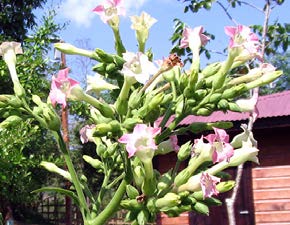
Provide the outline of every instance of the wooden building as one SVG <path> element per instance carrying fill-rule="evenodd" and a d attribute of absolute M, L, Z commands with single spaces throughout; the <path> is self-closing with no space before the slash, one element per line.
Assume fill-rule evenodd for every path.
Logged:
<path fill-rule="evenodd" d="M 254 137 L 258 141 L 259 157 L 260 164 L 246 163 L 244 167 L 241 185 L 238 194 L 238 198 L 235 205 L 236 225 L 290 225 L 290 91 L 283 92 L 260 97 L 257 106 L 260 115 L 254 125 Z M 227 225 L 228 223 L 226 208 L 224 202 L 223 206 L 211 208 L 210 215 L 206 216 L 197 215 L 192 212 L 185 213 L 176 218 L 169 218 L 163 214 L 160 215 L 157 221 L 159 225 Z M 180 123 L 181 126 L 197 122 L 233 121 L 234 127 L 227 132 L 232 136 L 241 131 L 239 128 L 241 123 L 247 123 L 248 113 L 241 113 L 229 112 L 225 114 L 222 112 L 214 112 L 211 116 L 207 117 L 195 116 L 189 116 Z M 170 166 L 174 165 L 176 159 L 174 154 L 170 154 L 172 155 L 159 157 L 156 161 L 156 167 L 161 171 L 166 171 Z M 181 142 L 196 138 L 191 135 L 185 137 L 181 137 Z M 230 193 L 217 196 L 223 200 L 228 197 Z M 236 169 L 234 168 L 228 171 L 235 176 Z"/>

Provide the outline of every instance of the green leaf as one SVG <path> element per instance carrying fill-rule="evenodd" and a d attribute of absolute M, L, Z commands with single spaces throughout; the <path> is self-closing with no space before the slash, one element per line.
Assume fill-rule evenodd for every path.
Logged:
<path fill-rule="evenodd" d="M 37 189 L 31 192 L 32 193 L 50 192 L 54 192 L 65 195 L 71 197 L 78 206 L 80 206 L 80 204 L 79 200 L 77 196 L 74 192 L 61 188 L 57 187 L 42 187 L 44 188 Z"/>

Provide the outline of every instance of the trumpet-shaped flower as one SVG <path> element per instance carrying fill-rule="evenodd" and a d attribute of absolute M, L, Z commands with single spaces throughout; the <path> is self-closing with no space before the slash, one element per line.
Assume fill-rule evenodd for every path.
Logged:
<path fill-rule="evenodd" d="M 109 83 L 105 81 L 101 75 L 96 73 L 94 76 L 87 76 L 87 86 L 86 91 L 88 92 L 92 91 L 98 94 L 102 91 L 105 90 L 110 90 L 117 89 L 118 87 Z"/>
<path fill-rule="evenodd" d="M 68 77 L 69 69 L 70 68 L 67 68 L 65 69 L 60 70 L 57 77 L 53 76 L 52 78 L 51 89 L 49 95 L 49 97 L 53 105 L 55 106 L 56 103 L 60 104 L 64 107 L 66 107 L 67 101 L 66 103 L 67 98 L 70 94 L 72 88 L 80 84 L 76 81 Z"/>
<path fill-rule="evenodd" d="M 143 124 L 137 124 L 134 128 L 133 133 L 129 134 L 125 134 L 117 140 L 121 143 L 127 144 L 126 145 L 126 149 L 128 153 L 129 158 L 135 155 L 141 159 L 143 161 L 145 161 L 149 159 L 151 160 L 152 159 L 154 155 L 154 151 L 157 149 L 157 145 L 156 145 L 154 140 L 155 136 L 159 134 L 161 132 L 161 128 L 148 127 L 147 125 Z"/>
<path fill-rule="evenodd" d="M 238 25 L 237 27 L 227 26 L 225 28 L 225 32 L 230 38 L 229 48 L 232 49 L 238 49 L 238 54 L 236 59 L 234 60 L 239 61 L 244 61 L 249 60 L 255 57 L 259 58 L 260 60 L 261 56 L 261 55 L 259 51 L 261 46 L 258 38 L 257 35 L 252 32 L 251 31 L 249 27 L 242 25 Z"/>
<path fill-rule="evenodd" d="M 130 18 L 132 23 L 131 28 L 134 30 L 138 31 L 142 31 L 146 30 L 148 31 L 153 24 L 157 22 L 157 20 L 149 15 L 148 13 L 144 12 L 142 12 L 140 16 L 131 16 Z"/>
<path fill-rule="evenodd" d="M 205 139 L 209 141 L 209 142 L 212 146 L 214 150 L 212 155 L 212 159 L 214 163 L 219 162 L 221 162 L 225 160 L 228 162 L 233 155 L 234 154 L 234 150 L 232 146 L 229 143 L 229 136 L 224 129 L 214 128 L 213 127 L 215 134 L 210 134 L 205 137 Z"/>
<path fill-rule="evenodd" d="M 120 15 L 125 16 L 126 12 L 125 13 L 125 8 L 123 5 L 123 0 L 107 0 L 101 5 L 99 5 L 93 9 L 93 12 L 95 12 L 100 16 L 101 20 L 105 23 L 107 23 L 115 17 L 117 17 Z"/>
<path fill-rule="evenodd" d="M 205 172 L 204 171 L 201 175 L 200 180 L 201 187 L 203 194 L 204 198 L 209 197 L 211 197 L 213 195 L 217 195 L 219 193 L 217 189 L 216 188 L 216 184 L 220 182 L 220 178 L 213 176 Z"/>
<path fill-rule="evenodd" d="M 145 12 L 142 12 L 140 16 L 132 16 L 130 17 L 132 22 L 131 28 L 134 30 L 136 30 L 136 35 L 139 45 L 145 45 L 145 43 L 148 38 L 149 34 L 149 30 L 152 25 L 158 21 Z"/>
<path fill-rule="evenodd" d="M 136 83 L 137 81 L 140 83 L 144 84 L 149 80 L 150 76 L 151 75 L 157 72 L 157 68 L 155 66 L 152 62 L 148 60 L 148 57 L 144 54 L 140 52 L 136 54 L 131 52 L 125 52 L 127 53 L 123 53 L 123 57 L 126 62 L 124 64 L 121 72 L 125 75 L 125 79 L 131 83 Z"/>
<path fill-rule="evenodd" d="M 3 58 L 3 59 L 8 66 L 10 71 L 11 77 L 14 83 L 17 82 L 19 83 L 19 81 L 18 77 L 16 73 L 15 67 L 16 63 L 16 56 L 17 54 L 21 54 L 23 53 L 22 51 L 21 44 L 17 42 L 3 42 L 0 46 L 0 56 L 4 57 Z"/>
<path fill-rule="evenodd" d="M 189 47 L 192 51 L 194 49 L 198 49 L 202 46 L 206 45 L 210 38 L 203 34 L 203 27 L 201 26 L 198 27 L 196 27 L 193 29 L 187 27 L 183 30 L 182 37 L 180 45 L 180 48 L 185 48 Z"/>
<path fill-rule="evenodd" d="M 204 161 L 210 160 L 212 159 L 213 151 L 212 145 L 209 143 L 204 143 L 203 139 L 204 139 L 203 135 L 200 139 L 196 139 L 194 140 L 194 144 L 191 150 L 191 156 L 194 157 L 201 157 L 205 160 Z"/>

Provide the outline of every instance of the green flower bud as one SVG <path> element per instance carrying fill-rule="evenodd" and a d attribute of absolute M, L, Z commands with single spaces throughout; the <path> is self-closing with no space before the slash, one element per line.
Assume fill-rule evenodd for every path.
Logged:
<path fill-rule="evenodd" d="M 222 193 L 232 190 L 232 187 L 233 189 L 235 185 L 235 181 L 231 180 L 228 181 L 222 182 L 221 182 L 216 185 L 216 189 L 217 189 L 219 193 Z"/>
<path fill-rule="evenodd" d="M 148 106 L 148 111 L 150 111 L 154 109 L 158 106 L 159 106 L 163 99 L 164 95 L 164 93 L 160 93 L 156 95 L 155 95 L 150 102 L 149 101 L 147 108 Z"/>
<path fill-rule="evenodd" d="M 194 197 L 190 196 L 188 196 L 181 202 L 186 205 L 190 205 L 193 206 L 197 201 Z"/>
<path fill-rule="evenodd" d="M 66 54 L 71 55 L 80 55 L 92 58 L 98 60 L 99 60 L 97 56 L 95 55 L 93 51 L 86 50 L 84 49 L 78 48 L 68 43 L 60 42 L 54 44 L 54 48 Z"/>
<path fill-rule="evenodd" d="M 70 181 L 72 181 L 72 180 L 71 176 L 69 172 L 60 168 L 53 163 L 44 161 L 43 161 L 39 164 L 42 166 L 47 170 L 51 172 L 52 172 L 56 173 L 60 175 L 66 179 Z"/>
<path fill-rule="evenodd" d="M 112 55 L 107 53 L 101 49 L 97 48 L 96 47 L 95 52 L 100 59 L 100 61 L 107 63 L 113 63 L 114 61 L 114 59 Z"/>
<path fill-rule="evenodd" d="M 135 109 L 135 108 L 139 107 L 139 106 L 141 103 L 141 98 L 143 93 L 138 90 L 140 89 L 135 89 L 131 94 L 129 98 L 128 105 L 131 109 Z"/>
<path fill-rule="evenodd" d="M 126 115 L 126 114 L 128 110 L 128 101 L 129 100 L 125 99 L 118 98 L 115 105 L 116 109 L 116 111 L 117 111 L 119 115 Z"/>
<path fill-rule="evenodd" d="M 208 93 L 207 90 L 201 89 L 200 90 L 196 90 L 193 95 L 194 99 L 198 100 L 202 100 L 207 94 Z"/>
<path fill-rule="evenodd" d="M 209 99 L 210 104 L 211 103 L 215 103 L 218 102 L 221 98 L 222 94 L 220 93 L 215 93 L 211 95 Z"/>
<path fill-rule="evenodd" d="M 139 225 L 146 225 L 148 221 L 149 217 L 149 212 L 146 210 L 144 209 L 138 213 L 137 220 Z"/>
<path fill-rule="evenodd" d="M 197 212 L 202 214 L 209 215 L 209 207 L 205 204 L 201 202 L 196 202 L 193 207 L 193 209 Z"/>
<path fill-rule="evenodd" d="M 137 199 L 135 198 L 139 196 L 139 192 L 138 191 L 135 187 L 131 185 L 127 185 L 126 187 L 126 191 L 127 195 L 130 199 Z"/>
<path fill-rule="evenodd" d="M 223 93 L 222 92 L 222 97 L 220 98 L 225 99 L 230 99 L 235 97 L 246 91 L 247 89 L 245 84 L 240 84 L 240 85 L 225 89 Z"/>
<path fill-rule="evenodd" d="M 236 112 L 241 112 L 241 108 L 235 103 L 229 102 L 229 110 Z"/>
<path fill-rule="evenodd" d="M 181 146 L 178 152 L 177 156 L 179 161 L 183 161 L 187 159 L 190 155 L 191 153 L 192 145 L 190 141 L 187 142 Z"/>
<path fill-rule="evenodd" d="M 99 110 L 93 107 L 91 107 L 90 110 L 90 115 L 93 120 L 95 124 L 108 123 L 111 121 L 113 120 L 111 118 L 107 118 L 103 116 Z"/>
<path fill-rule="evenodd" d="M 96 159 L 93 158 L 87 155 L 83 155 L 83 159 L 88 163 L 94 168 L 97 169 L 103 169 L 103 164 L 100 160 Z"/>
<path fill-rule="evenodd" d="M 197 110 L 196 115 L 201 116 L 209 116 L 212 112 L 212 110 L 205 108 L 201 108 Z"/>
<path fill-rule="evenodd" d="M 173 97 L 172 93 L 168 93 L 170 94 L 166 94 L 163 98 L 162 103 L 161 101 L 161 105 L 166 105 L 170 103 L 172 101 Z"/>
<path fill-rule="evenodd" d="M 189 178 L 190 178 L 192 174 L 186 169 L 183 170 L 177 174 L 177 175 L 174 180 L 175 187 L 176 185 L 177 187 L 187 182 Z"/>
<path fill-rule="evenodd" d="M 172 192 L 168 193 L 163 197 L 159 199 L 156 200 L 155 205 L 156 207 L 162 211 L 162 209 L 168 209 L 175 206 L 179 205 L 181 202 L 179 194 L 171 193 Z"/>
<path fill-rule="evenodd" d="M 139 210 L 142 208 L 142 204 L 137 201 L 136 199 L 132 199 L 128 200 L 126 199 L 127 200 L 122 200 L 120 204 L 121 207 L 125 209 L 134 211 Z"/>
<path fill-rule="evenodd" d="M 110 63 L 106 65 L 106 70 L 105 68 L 106 72 L 106 73 L 110 74 L 119 69 L 116 68 L 116 65 L 114 63 Z"/>
<path fill-rule="evenodd" d="M 171 171 L 164 173 L 159 180 L 157 184 L 158 193 L 159 193 L 164 190 L 168 188 L 172 185 L 172 180 Z"/>
<path fill-rule="evenodd" d="M 190 195 L 198 201 L 200 201 L 204 200 L 204 195 L 202 191 L 196 191 Z"/>
<path fill-rule="evenodd" d="M 106 73 L 106 68 L 107 64 L 105 63 L 98 63 L 97 65 L 93 66 L 92 70 L 95 72 L 96 72 L 104 76 Z"/>
<path fill-rule="evenodd" d="M 94 129 L 93 136 L 99 137 L 106 136 L 110 131 L 112 134 L 116 134 L 121 131 L 121 127 L 118 121 L 114 120 L 108 123 L 109 124 L 103 123 L 101 124 L 97 124 Z"/>
<path fill-rule="evenodd" d="M 210 198 L 205 198 L 203 202 L 208 206 L 220 206 L 222 205 L 222 201 L 219 200 L 219 199 L 212 197 L 208 197 Z"/>
<path fill-rule="evenodd" d="M 203 69 L 201 73 L 203 74 L 205 78 L 216 74 L 221 67 L 221 62 L 214 62 L 216 63 L 212 63 L 207 66 Z"/>
<path fill-rule="evenodd" d="M 218 102 L 217 107 L 219 109 L 224 110 L 228 110 L 229 108 L 229 104 L 227 100 L 226 99 L 222 99 Z"/>

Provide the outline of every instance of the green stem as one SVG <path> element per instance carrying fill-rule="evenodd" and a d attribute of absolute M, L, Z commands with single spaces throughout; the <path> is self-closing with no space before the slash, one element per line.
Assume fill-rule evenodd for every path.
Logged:
<path fill-rule="evenodd" d="M 126 190 L 126 186 L 128 183 L 126 177 L 121 183 L 118 188 L 115 194 L 112 199 L 103 211 L 95 218 L 89 223 L 92 225 L 103 225 L 117 210 L 119 206 L 124 194 Z"/>
<path fill-rule="evenodd" d="M 107 184 L 108 184 L 111 173 L 111 172 L 110 168 L 105 175 L 100 191 L 98 195 L 97 201 L 96 203 L 96 207 L 98 211 L 100 210 L 100 206 L 102 201 L 105 194 L 108 189 L 107 188 Z"/>
<path fill-rule="evenodd" d="M 130 90 L 130 89 L 132 85 L 132 83 L 127 81 L 127 79 L 125 79 L 124 83 L 121 90 L 119 97 L 121 100 L 126 100 L 128 97 Z"/>
<path fill-rule="evenodd" d="M 153 168 L 152 159 L 144 161 L 143 162 L 145 173 L 145 178 L 143 186 L 143 189 L 145 196 L 150 197 L 148 196 L 152 196 L 152 195 L 156 189 L 156 182 L 154 180 L 154 175 Z"/>
<path fill-rule="evenodd" d="M 82 100 L 90 104 L 94 107 L 98 109 L 101 113 L 104 116 L 108 118 L 113 118 L 114 116 L 114 111 L 107 103 L 103 102 L 101 102 L 95 98 L 87 94 L 83 93 L 82 93 L 77 96 L 78 98 L 78 100 Z"/>
<path fill-rule="evenodd" d="M 122 56 L 122 53 L 126 52 L 126 50 L 122 42 L 120 34 L 119 29 L 118 27 L 112 27 L 113 33 L 114 33 L 115 41 L 115 49 L 118 55 L 121 56 Z"/>
<path fill-rule="evenodd" d="M 172 91 L 173 97 L 173 101 L 176 100 L 177 96 L 176 86 L 174 81 L 171 81 L 170 83 Z"/>
<path fill-rule="evenodd" d="M 60 132 L 61 131 L 56 132 L 54 131 L 53 133 L 64 156 L 67 168 L 71 176 L 73 185 L 74 185 L 80 204 L 80 208 L 84 221 L 86 221 L 87 217 L 89 214 L 89 209 L 86 203 L 86 199 L 82 189 L 80 181 L 75 170 L 68 150 Z"/>

